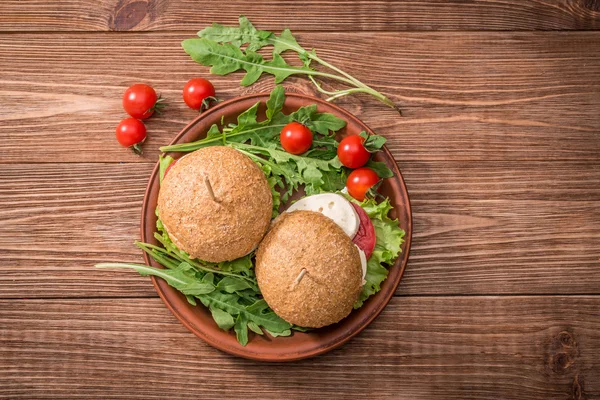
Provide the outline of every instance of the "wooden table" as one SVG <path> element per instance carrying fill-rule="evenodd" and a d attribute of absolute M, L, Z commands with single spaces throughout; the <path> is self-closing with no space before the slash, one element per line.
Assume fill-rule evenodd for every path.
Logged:
<path fill-rule="evenodd" d="M 204 399 L 218 396 L 232 398 L 567 399 L 600 399 L 600 31 L 600 0 L 411 1 L 256 1 L 198 2 L 190 0 L 51 0 L 3 0 L 0 4 L 0 159 L 2 165 L 0 198 L 0 398 L 75 398 Z M 95 270 L 93 264 L 102 261 L 143 261 L 140 252 L 131 244 L 138 236 L 140 208 L 147 179 L 158 157 L 157 149 L 197 115 L 181 102 L 181 88 L 192 77 L 210 77 L 223 100 L 272 88 L 271 77 L 249 88 L 238 87 L 239 74 L 219 78 L 188 59 L 179 42 L 214 21 L 234 25 L 239 14 L 246 14 L 260 28 L 278 31 L 289 26 L 306 47 L 316 47 L 321 57 L 346 70 L 393 98 L 402 108 L 405 117 L 362 95 L 338 102 L 387 138 L 411 193 L 415 226 L 410 261 L 396 296 L 375 323 L 345 346 L 319 358 L 285 365 L 264 364 L 235 358 L 213 349 L 187 331 L 162 304 L 148 280 L 133 273 Z M 141 158 L 121 148 L 114 139 L 114 127 L 125 116 L 120 99 L 125 88 L 136 82 L 149 82 L 169 100 L 168 112 L 147 122 L 150 134 Z M 286 81 L 289 89 L 313 94 L 312 85 L 302 78 Z"/>

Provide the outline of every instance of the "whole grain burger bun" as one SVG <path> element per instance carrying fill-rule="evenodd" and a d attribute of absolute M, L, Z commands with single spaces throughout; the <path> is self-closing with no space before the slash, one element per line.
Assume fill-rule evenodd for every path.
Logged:
<path fill-rule="evenodd" d="M 361 291 L 362 279 L 362 271 L 359 253 L 348 235 L 333 221 L 320 213 L 309 211 L 294 211 L 280 215 L 257 249 L 255 270 L 259 287 L 263 297 L 276 314 L 288 322 L 304 327 L 317 328 L 338 322 L 350 313 Z M 303 269 L 307 270 L 298 282 L 297 278 Z"/>
<path fill-rule="evenodd" d="M 163 180 L 158 197 L 158 212 L 161 220 L 171 239 L 178 248 L 188 253 L 192 257 L 211 262 L 221 262 L 235 259 L 245 255 L 255 249 L 269 227 L 272 211 L 272 194 L 264 174 L 261 170 L 251 159 L 234 149 L 222 146 L 203 148 L 187 155 L 172 166 Z M 210 192 L 210 188 L 214 194 L 215 202 Z"/>

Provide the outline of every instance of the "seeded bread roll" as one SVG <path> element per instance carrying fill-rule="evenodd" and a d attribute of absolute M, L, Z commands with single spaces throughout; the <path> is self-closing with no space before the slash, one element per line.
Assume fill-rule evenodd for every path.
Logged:
<path fill-rule="evenodd" d="M 294 211 L 280 215 L 257 249 L 255 270 L 259 287 L 266 302 L 279 316 L 290 323 L 305 327 L 318 328 L 338 322 L 350 313 L 361 291 L 362 281 L 362 271 L 359 253 L 349 237 L 337 224 L 327 217 L 319 213 L 311 211 Z M 304 268 L 306 272 L 298 283 L 298 276 Z"/>
<path fill-rule="evenodd" d="M 251 159 L 234 149 L 222 146 L 201 148 L 175 163 L 163 179 L 158 198 L 158 209 L 159 215 L 170 237 L 177 247 L 196 258 L 211 262 L 229 261 L 245 255 L 255 249 L 269 227 L 272 211 L 272 194 L 264 174 L 261 170 Z M 212 198 L 206 182 L 206 177 L 217 201 Z"/>

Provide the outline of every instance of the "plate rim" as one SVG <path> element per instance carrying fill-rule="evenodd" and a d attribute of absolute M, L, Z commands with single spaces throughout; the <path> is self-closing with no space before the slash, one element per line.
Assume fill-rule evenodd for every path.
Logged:
<path fill-rule="evenodd" d="M 192 333 L 210 345 L 224 352 L 240 357 L 257 361 L 278 362 L 287 362 L 310 358 L 326 353 L 343 345 L 371 324 L 376 317 L 383 311 L 394 295 L 404 274 L 410 255 L 413 228 L 412 207 L 407 187 L 396 161 L 385 144 L 381 150 L 393 161 L 392 169 L 397 178 L 399 185 L 406 194 L 406 200 L 407 226 L 401 228 L 405 230 L 403 256 L 398 275 L 393 283 L 393 289 L 381 299 L 377 307 L 353 330 L 330 346 L 320 347 L 310 351 L 301 353 L 295 352 L 277 353 L 277 357 L 246 351 L 242 354 L 238 349 L 232 348 L 222 342 L 215 340 L 212 336 L 195 328 L 187 318 L 177 311 L 156 277 L 151 276 L 152 283 L 162 301 L 173 315 Z M 201 120 L 235 103 L 253 99 L 260 101 L 268 99 L 270 92 L 263 92 L 237 97 L 220 103 L 199 115 L 189 123 L 170 141 L 169 145 L 174 144 Z M 286 98 L 293 97 L 332 108 L 346 117 L 368 128 L 369 131 L 373 132 L 365 123 L 352 113 L 336 105 L 319 98 L 303 94 L 285 91 Z M 149 203 L 149 198 L 159 170 L 159 162 L 157 161 L 149 178 L 144 195 L 141 213 L 140 226 L 140 232 L 142 241 L 146 240 L 145 229 Z M 151 265 L 151 259 L 147 253 L 143 251 L 143 256 L 147 265 Z M 231 334 L 224 331 L 223 334 Z"/>

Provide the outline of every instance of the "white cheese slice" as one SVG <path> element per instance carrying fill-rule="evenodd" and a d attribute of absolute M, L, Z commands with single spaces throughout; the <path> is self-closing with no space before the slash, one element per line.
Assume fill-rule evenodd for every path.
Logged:
<path fill-rule="evenodd" d="M 363 274 L 362 278 L 363 278 L 362 284 L 363 286 L 366 282 L 365 277 L 366 277 L 367 267 L 367 260 L 366 255 L 362 249 L 355 245 L 357 248 L 358 249 L 361 262 L 361 265 Z"/>
<path fill-rule="evenodd" d="M 360 220 L 356 212 L 350 202 L 340 195 L 332 193 L 325 193 L 310 196 L 300 199 L 286 210 L 288 212 L 299 210 L 305 210 L 319 212 L 331 219 L 339 226 L 343 229 L 346 234 L 352 238 L 355 236 L 359 228 Z"/>

